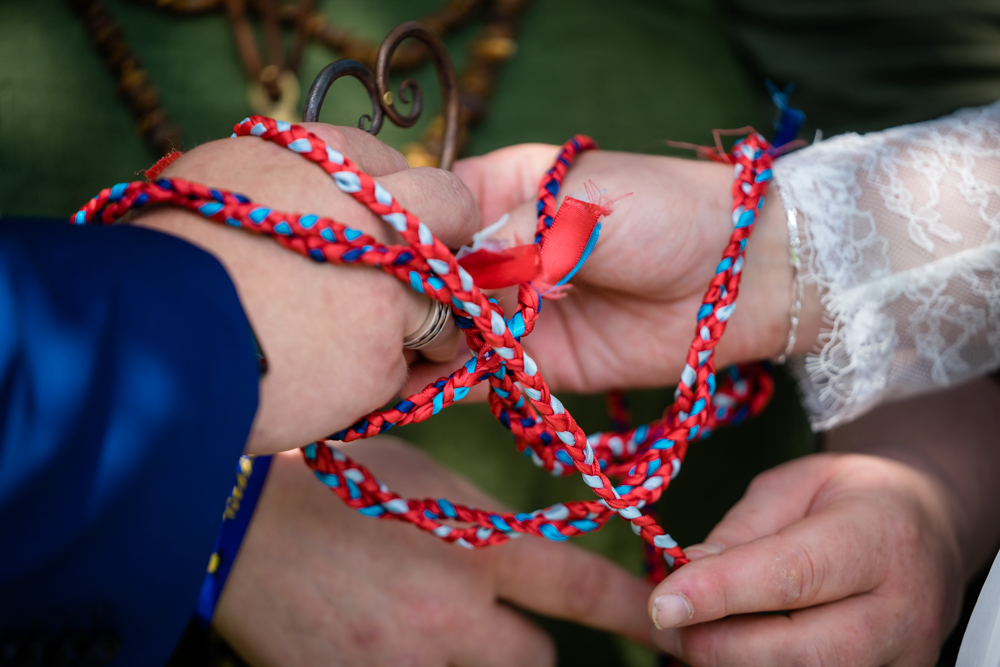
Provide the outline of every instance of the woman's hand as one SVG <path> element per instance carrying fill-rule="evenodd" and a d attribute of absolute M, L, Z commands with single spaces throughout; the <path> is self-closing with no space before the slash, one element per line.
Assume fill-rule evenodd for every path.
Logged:
<path fill-rule="evenodd" d="M 834 449 L 863 451 L 867 454 L 820 454 L 794 461 L 760 475 L 704 542 L 687 550 L 693 561 L 661 582 L 649 600 L 651 616 L 662 629 L 652 633 L 654 643 L 695 667 L 714 665 L 934 665 L 942 642 L 957 620 L 964 583 L 996 549 L 1000 523 L 996 479 L 1000 471 L 1000 452 L 996 446 L 1000 389 L 987 379 L 950 392 L 887 406 L 830 435 Z M 792 610 L 786 614 L 757 613 Z"/>
<path fill-rule="evenodd" d="M 518 607 L 607 629 L 646 642 L 651 625 L 642 605 L 652 587 L 602 558 L 571 545 L 526 537 L 493 548 L 471 551 L 445 543 L 404 523 L 367 518 L 344 505 L 316 480 L 296 452 L 276 456 L 250 526 L 218 604 L 214 624 L 221 634 L 253 665 L 464 667 L 548 666 L 556 663 L 550 638 L 514 608 Z M 484 507 L 499 505 L 464 480 L 448 472 L 420 452 L 395 439 L 377 438 L 343 447 L 350 456 L 378 471 L 382 480 L 405 495 L 444 497 Z"/>
<path fill-rule="evenodd" d="M 304 445 L 346 426 L 399 394 L 408 372 L 402 346 L 403 337 L 419 328 L 430 310 L 430 301 L 389 275 L 370 268 L 321 264 L 284 249 L 272 240 L 209 222 L 190 212 L 163 207 L 140 217 L 136 223 L 179 236 L 211 252 L 222 262 L 233 281 L 268 362 L 268 371 L 261 381 L 259 406 L 247 448 L 249 453 L 267 453 Z M 341 192 L 318 166 L 273 143 L 250 136 L 215 141 L 192 150 L 169 166 L 164 174 L 246 194 L 255 201 L 280 211 L 319 214 L 357 228 L 385 243 L 402 242 L 393 230 L 348 195 Z M 402 156 L 363 131 L 308 123 L 306 127 L 359 164 L 447 244 L 461 245 L 480 227 L 478 210 L 469 191 L 453 174 L 430 168 L 408 169 Z M 453 326 L 434 347 L 421 351 L 430 359 L 451 359 L 458 344 L 458 331 Z"/>
<path fill-rule="evenodd" d="M 624 387 L 662 386 L 677 381 L 695 329 L 695 316 L 732 230 L 731 197 L 732 167 L 714 163 L 605 151 L 589 151 L 580 155 L 569 171 L 559 195 L 584 198 L 584 184 L 591 180 L 612 199 L 632 193 L 614 204 L 613 212 L 604 219 L 601 235 L 593 254 L 572 282 L 574 288 L 561 300 L 543 301 L 538 326 L 523 342 L 553 389 L 587 392 Z M 728 330 L 717 349 L 718 365 L 773 356 L 783 351 L 788 332 L 792 274 L 788 262 L 787 232 L 779 199 L 772 190 L 749 244 L 740 299 Z M 477 198 L 484 223 L 491 223 L 510 210 L 512 219 L 497 236 L 530 243 L 537 224 L 535 209 L 539 179 L 552 164 L 559 147 L 542 145 L 518 145 L 456 163 L 455 170 Z M 799 337 L 808 344 L 805 323 Z M 509 297 L 501 302 L 505 307 L 515 302 Z"/>
<path fill-rule="evenodd" d="M 957 619 L 962 587 L 962 571 L 955 533 L 948 518 L 946 496 L 931 477 L 899 463 L 869 456 L 820 454 L 787 464 L 759 476 L 704 543 L 686 551 L 694 560 L 658 585 L 650 603 L 650 614 L 664 630 L 654 631 L 652 638 L 659 647 L 695 667 L 711 665 L 845 665 L 934 664 L 942 641 Z M 754 612 L 795 610 L 786 615 Z"/>

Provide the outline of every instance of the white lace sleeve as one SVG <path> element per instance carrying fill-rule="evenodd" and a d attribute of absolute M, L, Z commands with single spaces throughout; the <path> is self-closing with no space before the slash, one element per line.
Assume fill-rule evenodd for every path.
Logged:
<path fill-rule="evenodd" d="M 798 209 L 803 226 L 804 280 L 819 287 L 829 324 L 815 351 L 795 361 L 813 428 L 820 431 L 854 419 L 881 402 L 959 383 L 1000 366 L 1000 102 L 983 108 L 966 109 L 939 120 L 864 135 L 846 134 L 816 144 L 777 160 L 773 171 L 786 206 Z"/>

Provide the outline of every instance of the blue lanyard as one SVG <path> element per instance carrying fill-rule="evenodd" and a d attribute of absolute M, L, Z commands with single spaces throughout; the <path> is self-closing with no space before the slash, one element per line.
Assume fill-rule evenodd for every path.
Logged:
<path fill-rule="evenodd" d="M 236 482 L 228 499 L 216 542 L 198 598 L 195 615 L 206 626 L 210 625 L 218 601 L 251 519 L 271 462 L 271 456 L 253 456 L 242 455 L 236 469 Z"/>

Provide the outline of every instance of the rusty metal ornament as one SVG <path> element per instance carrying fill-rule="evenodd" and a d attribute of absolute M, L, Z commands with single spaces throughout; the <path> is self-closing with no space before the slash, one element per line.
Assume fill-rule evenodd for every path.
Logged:
<path fill-rule="evenodd" d="M 423 110 L 423 97 L 419 84 L 412 79 L 406 79 L 400 85 L 396 95 L 390 90 L 389 77 L 393 53 L 406 38 L 417 38 L 427 48 L 435 65 L 444 100 L 444 131 L 442 148 L 437 167 L 449 170 L 457 157 L 459 126 L 459 94 L 456 71 L 445 46 L 438 36 L 422 23 L 411 21 L 399 25 L 386 36 L 378 50 L 375 75 L 360 61 L 345 59 L 338 60 L 324 68 L 313 82 L 306 97 L 302 118 L 304 122 L 316 122 L 329 87 L 336 80 L 344 76 L 353 76 L 364 84 L 372 103 L 372 116 L 363 115 L 359 121 L 359 127 L 374 135 L 380 132 L 385 116 L 398 126 L 407 128 L 415 125 Z M 403 114 L 395 107 L 396 97 L 403 104 L 410 104 L 410 112 Z M 365 128 L 366 119 L 371 125 Z"/>
<path fill-rule="evenodd" d="M 324 67 L 314 80 L 306 96 L 302 117 L 303 122 L 318 122 L 321 109 L 327 93 L 333 82 L 344 76 L 353 76 L 362 82 L 368 92 L 372 105 L 372 115 L 365 114 L 360 117 L 357 127 L 374 135 L 378 134 L 383 124 L 385 115 L 377 89 L 374 76 L 368 67 L 354 59 L 340 59 Z M 369 127 L 364 127 L 367 120 Z"/>

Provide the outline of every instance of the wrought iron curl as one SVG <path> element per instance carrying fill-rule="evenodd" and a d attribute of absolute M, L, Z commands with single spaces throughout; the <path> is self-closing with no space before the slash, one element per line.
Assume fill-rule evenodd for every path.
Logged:
<path fill-rule="evenodd" d="M 406 128 L 412 127 L 418 120 L 423 110 L 423 96 L 419 84 L 412 79 L 406 79 L 400 84 L 397 95 L 400 102 L 410 105 L 410 111 L 404 115 L 396 108 L 389 80 L 392 56 L 401 43 L 408 38 L 418 39 L 427 47 L 436 68 L 444 102 L 444 131 L 439 168 L 450 169 L 457 155 L 459 123 L 459 94 L 456 71 L 446 48 L 440 38 L 425 25 L 415 20 L 398 25 L 385 37 L 377 53 L 375 75 L 360 61 L 345 59 L 339 60 L 327 66 L 319 73 L 308 91 L 302 116 L 304 122 L 317 122 L 327 92 L 334 81 L 344 76 L 353 76 L 364 84 L 372 103 L 372 116 L 364 115 L 359 119 L 359 127 L 365 130 L 365 121 L 371 122 L 367 132 L 377 136 L 387 116 L 395 125 Z"/>
<path fill-rule="evenodd" d="M 318 122 L 321 109 L 327 93 L 333 82 L 344 76 L 353 76 L 362 82 L 368 92 L 372 105 L 372 115 L 364 114 L 359 118 L 358 127 L 376 136 L 383 125 L 385 114 L 379 98 L 374 76 L 370 70 L 362 63 L 356 60 L 348 59 L 342 59 L 329 64 L 323 68 L 314 80 L 307 94 L 302 117 L 304 122 Z M 371 124 L 365 129 L 366 121 Z"/>

